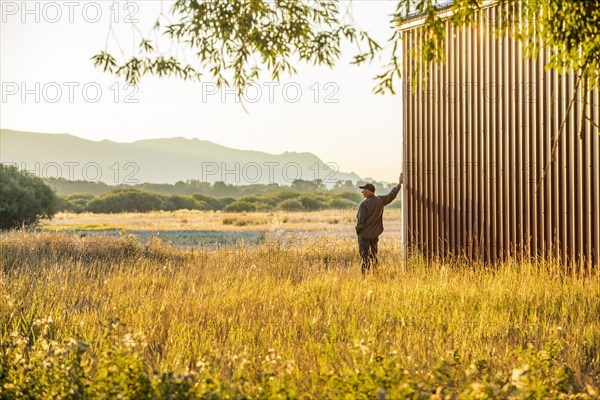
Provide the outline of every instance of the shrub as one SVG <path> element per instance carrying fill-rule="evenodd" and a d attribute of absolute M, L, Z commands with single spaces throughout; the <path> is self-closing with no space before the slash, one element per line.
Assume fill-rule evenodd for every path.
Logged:
<path fill-rule="evenodd" d="M 187 196 L 172 195 L 170 196 L 164 196 L 162 199 L 162 210 L 169 211 L 186 209 L 189 210 L 206 210 L 206 203 L 198 201 L 191 197 Z"/>
<path fill-rule="evenodd" d="M 228 205 L 236 201 L 234 198 L 229 197 L 225 197 L 219 198 L 197 193 L 192 195 L 192 198 L 199 203 L 205 203 L 205 210 L 214 210 L 212 211 L 222 210 Z"/>
<path fill-rule="evenodd" d="M 290 199 L 282 201 L 279 205 L 279 208 L 286 211 L 300 211 L 304 210 L 304 208 L 302 204 L 299 200 L 295 199 Z"/>
<path fill-rule="evenodd" d="M 75 209 L 75 205 L 71 203 L 67 197 L 58 195 L 60 196 L 57 196 L 56 207 L 56 211 L 76 212 Z"/>
<path fill-rule="evenodd" d="M 245 196 L 235 202 L 251 203 L 254 208 L 246 210 L 242 208 L 242 211 L 269 211 L 273 209 L 273 205 L 270 204 L 265 196 L 257 196 L 251 195 L 253 196 Z M 236 205 L 235 208 L 239 209 L 239 206 Z M 231 209 L 226 208 L 227 211 L 231 211 Z"/>
<path fill-rule="evenodd" d="M 83 212 L 87 210 L 87 206 L 90 201 L 94 199 L 93 195 L 86 193 L 80 193 L 78 194 L 74 194 L 67 197 L 68 201 L 72 206 L 74 208 L 70 211 L 77 212 Z"/>
<path fill-rule="evenodd" d="M 4 230 L 24 226 L 34 225 L 44 218 L 50 218 L 55 214 L 58 203 L 58 199 L 50 187 L 46 185 L 42 179 L 34 176 L 27 172 L 18 170 L 17 166 L 7 166 L 0 163 L 0 229 Z"/>
<path fill-rule="evenodd" d="M 160 210 L 162 206 L 162 202 L 160 196 L 156 194 L 130 189 L 125 190 L 119 190 L 108 192 L 89 202 L 88 207 L 89 211 L 97 213 L 109 213 L 132 212 L 146 212 L 156 210 Z"/>
<path fill-rule="evenodd" d="M 56 209 L 58 211 L 64 211 L 76 213 L 86 212 L 88 203 L 95 197 L 93 195 L 85 193 L 81 194 L 75 194 L 67 196 L 58 196 L 58 199 Z"/>
<path fill-rule="evenodd" d="M 310 196 L 303 196 L 299 199 L 304 209 L 309 211 L 313 211 L 322 209 L 327 207 L 327 204 L 318 199 L 318 198 Z"/>
<path fill-rule="evenodd" d="M 357 204 L 361 202 L 363 198 L 362 194 L 358 192 L 351 192 L 347 191 L 338 194 L 335 196 L 347 199 Z"/>
<path fill-rule="evenodd" d="M 256 211 L 256 208 L 257 210 L 256 204 L 246 201 L 242 200 L 239 200 L 225 206 L 225 211 L 230 212 L 247 212 Z"/>
<path fill-rule="evenodd" d="M 345 209 L 356 208 L 358 204 L 353 201 L 344 198 L 334 197 L 329 203 L 329 204 L 331 208 L 340 209 Z"/>
<path fill-rule="evenodd" d="M 264 196 L 266 201 L 270 204 L 274 206 L 276 206 L 280 203 L 286 200 L 291 199 L 296 199 L 300 196 L 299 193 L 292 192 L 288 191 L 284 191 L 280 192 L 274 193 Z"/>

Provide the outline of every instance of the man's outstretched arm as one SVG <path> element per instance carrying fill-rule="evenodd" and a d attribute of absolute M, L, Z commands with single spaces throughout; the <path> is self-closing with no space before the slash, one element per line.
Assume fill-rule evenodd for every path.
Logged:
<path fill-rule="evenodd" d="M 403 173 L 401 173 L 399 179 L 398 185 L 392 189 L 390 193 L 384 196 L 383 195 L 385 204 L 386 205 L 390 203 L 395 199 L 399 192 L 404 181 Z"/>

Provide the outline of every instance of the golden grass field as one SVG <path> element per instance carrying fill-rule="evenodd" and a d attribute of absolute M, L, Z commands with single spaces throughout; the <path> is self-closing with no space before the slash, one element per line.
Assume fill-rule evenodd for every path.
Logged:
<path fill-rule="evenodd" d="M 0 398 L 56 398 L 355 399 L 537 399 L 558 398 L 598 399 L 600 391 L 600 280 L 598 274 L 585 276 L 563 274 L 560 266 L 552 263 L 530 264 L 508 262 L 495 268 L 458 263 L 429 263 L 414 254 L 405 259 L 400 246 L 400 211 L 388 210 L 385 216 L 386 231 L 380 243 L 381 263 L 376 273 L 362 277 L 353 230 L 354 212 L 234 214 L 203 212 L 184 212 L 115 215 L 63 214 L 32 232 L 13 232 L 0 235 L 0 333 L 2 344 L 0 379 Z M 265 231 L 260 241 L 250 244 L 240 241 L 230 246 L 177 246 L 177 242 L 135 236 L 136 231 Z M 125 230 L 114 238 L 97 233 L 103 229 Z"/>
<path fill-rule="evenodd" d="M 272 231 L 280 229 L 294 231 L 317 232 L 347 235 L 354 235 L 355 210 L 327 210 L 316 212 L 268 212 L 236 213 L 187 210 L 170 211 L 163 211 L 144 213 L 104 214 L 83 213 L 81 214 L 59 213 L 50 221 L 45 222 L 42 226 L 42 230 L 96 230 L 117 229 L 140 230 L 212 230 L 235 231 L 260 230 Z M 399 236 L 401 229 L 401 209 L 388 209 L 385 214 L 386 236 Z"/>

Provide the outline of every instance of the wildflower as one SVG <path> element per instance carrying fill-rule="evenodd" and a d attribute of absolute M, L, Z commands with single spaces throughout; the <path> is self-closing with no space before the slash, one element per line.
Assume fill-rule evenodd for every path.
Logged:
<path fill-rule="evenodd" d="M 293 360 L 289 360 L 285 365 L 285 369 L 284 367 L 285 373 L 287 373 L 288 375 L 292 375 L 295 369 L 295 361 Z"/>
<path fill-rule="evenodd" d="M 53 323 L 53 320 L 51 316 L 48 316 L 50 317 L 40 319 L 36 319 L 33 324 L 33 326 L 38 327 L 45 327 Z"/>
<path fill-rule="evenodd" d="M 473 364 L 469 364 L 471 365 L 465 370 L 465 375 L 468 377 L 475 376 L 479 372 L 477 367 Z"/>
<path fill-rule="evenodd" d="M 481 383 L 475 382 L 471 384 L 472 395 L 477 396 L 485 393 L 485 385 Z"/>
<path fill-rule="evenodd" d="M 365 345 L 364 344 L 362 340 L 361 341 L 361 342 L 357 344 L 355 344 L 355 347 L 359 349 L 363 355 L 365 355 L 369 352 L 369 348 Z"/>
<path fill-rule="evenodd" d="M 124 336 L 123 344 L 127 347 L 133 347 L 137 346 L 137 342 L 134 339 L 132 334 L 128 333 Z"/>
<path fill-rule="evenodd" d="M 526 383 L 524 378 L 526 374 L 527 374 L 529 370 L 529 367 L 530 366 L 526 365 L 521 368 L 514 369 L 511 374 L 511 383 L 515 386 L 520 389 L 524 387 Z"/>
<path fill-rule="evenodd" d="M 199 370 L 199 371 L 203 371 L 207 369 L 208 365 L 208 363 L 202 360 L 198 360 L 200 361 L 197 361 L 196 366 Z"/>

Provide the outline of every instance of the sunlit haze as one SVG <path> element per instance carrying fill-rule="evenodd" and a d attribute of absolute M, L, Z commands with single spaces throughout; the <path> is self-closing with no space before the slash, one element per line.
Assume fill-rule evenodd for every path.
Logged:
<path fill-rule="evenodd" d="M 2 85 L 0 128 L 43 133 L 67 133 L 88 139 L 130 142 L 142 139 L 172 137 L 199 138 L 235 148 L 261 151 L 277 154 L 288 151 L 313 153 L 327 163 L 336 163 L 341 171 L 357 173 L 361 177 L 393 182 L 401 171 L 401 96 L 371 94 L 375 75 L 381 72 L 387 59 L 375 60 L 373 64 L 357 67 L 349 63 L 356 50 L 348 45 L 343 58 L 334 69 L 296 64 L 299 74 L 276 83 L 265 73 L 256 85 L 248 89 L 245 109 L 232 94 L 218 88 L 212 83 L 210 74 L 206 70 L 201 83 L 186 82 L 173 78 L 144 77 L 137 89 L 125 87 L 124 82 L 94 67 L 90 58 L 105 48 L 111 17 L 116 38 L 108 36 L 108 50 L 120 58 L 122 50 L 128 57 L 139 42 L 132 39 L 136 28 L 146 35 L 159 14 L 161 2 L 155 1 L 41 2 L 1 1 L 0 78 Z M 383 45 L 391 35 L 390 16 L 396 4 L 392 1 L 355 1 L 351 4 L 353 17 L 360 28 L 367 30 Z M 193 56 L 188 56 L 187 61 L 194 65 Z M 139 20 L 135 27 L 128 19 Z M 169 10 L 169 3 L 163 3 L 164 10 Z"/>

